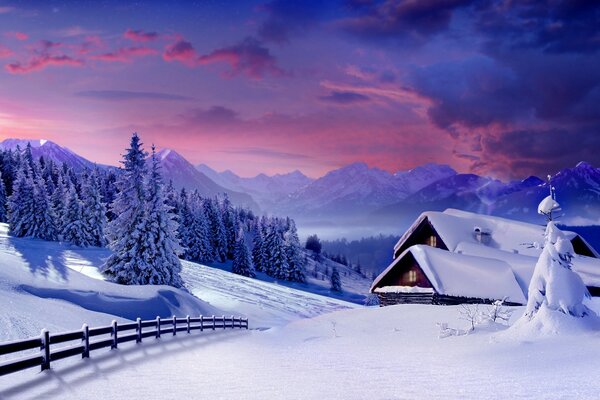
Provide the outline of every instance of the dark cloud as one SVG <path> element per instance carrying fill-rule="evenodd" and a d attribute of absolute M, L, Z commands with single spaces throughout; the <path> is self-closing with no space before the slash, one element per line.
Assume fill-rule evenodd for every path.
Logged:
<path fill-rule="evenodd" d="M 213 124 L 227 124 L 241 121 L 237 112 L 229 108 L 222 106 L 213 106 L 207 109 L 195 109 L 185 116 L 184 117 L 188 123 Z"/>
<path fill-rule="evenodd" d="M 111 101 L 138 100 L 159 100 L 182 101 L 191 100 L 190 97 L 157 92 L 139 92 L 133 91 L 111 90 L 91 90 L 87 91 L 76 92 L 76 96 Z"/>
<path fill-rule="evenodd" d="M 600 46 L 600 3 L 596 0 L 548 0 L 540 1 L 483 2 L 474 7 L 475 29 L 487 38 L 487 46 L 493 49 L 503 47 L 507 47 L 515 49 L 524 48 L 536 48 L 548 53 L 581 53 L 597 52 Z"/>
<path fill-rule="evenodd" d="M 323 2 L 310 0 L 303 1 L 273 0 L 259 8 L 267 13 L 267 17 L 263 23 L 259 26 L 258 33 L 259 37 L 264 41 L 279 44 L 284 44 L 289 43 L 291 36 L 304 33 L 312 26 L 316 23 L 318 15 L 323 6 Z"/>
<path fill-rule="evenodd" d="M 454 10 L 470 4 L 471 0 L 422 0 L 418 1 L 404 0 L 386 0 L 382 1 L 352 1 L 348 3 L 350 9 L 354 11 L 356 16 L 339 21 L 338 25 L 343 29 L 360 37 L 371 39 L 397 40 L 414 44 L 422 44 L 430 37 L 448 29 Z"/>
<path fill-rule="evenodd" d="M 506 131 L 495 135 L 487 135 L 482 140 L 483 149 L 481 155 L 482 164 L 480 168 L 493 171 L 508 170 L 510 175 L 515 177 L 530 174 L 541 176 L 556 172 L 565 167 L 572 167 L 581 161 L 587 161 L 596 166 L 600 165 L 600 154 L 597 150 L 600 146 L 600 125 L 566 129 L 556 128 Z"/>
<path fill-rule="evenodd" d="M 267 75 L 276 76 L 281 76 L 286 75 L 284 71 L 277 66 L 276 59 L 262 43 L 253 38 L 249 37 L 235 45 L 214 50 L 208 54 L 200 56 L 197 60 L 198 65 L 206 65 L 216 63 L 227 63 L 231 69 L 223 74 L 227 77 L 234 77 L 240 75 L 244 75 L 253 79 L 261 79 Z"/>
<path fill-rule="evenodd" d="M 224 153 L 235 154 L 243 154 L 263 157 L 279 159 L 292 159 L 296 160 L 307 159 L 312 159 L 312 157 L 304 154 L 285 152 L 267 148 L 250 147 L 248 148 L 237 148 L 224 150 L 220 151 Z"/>
<path fill-rule="evenodd" d="M 411 88 L 422 96 L 429 98 L 433 103 L 427 112 L 432 122 L 439 127 L 445 129 L 457 124 L 470 128 L 487 126 L 494 123 L 506 124 L 527 113 L 527 103 L 523 96 L 524 89 L 520 84 L 518 78 L 511 69 L 498 64 L 492 59 L 485 57 L 477 57 L 471 59 L 431 65 L 414 70 L 411 76 Z"/>
<path fill-rule="evenodd" d="M 318 97 L 322 101 L 335 104 L 346 105 L 358 103 L 362 103 L 370 101 L 369 97 L 361 94 L 349 91 L 333 91 L 328 95 Z"/>

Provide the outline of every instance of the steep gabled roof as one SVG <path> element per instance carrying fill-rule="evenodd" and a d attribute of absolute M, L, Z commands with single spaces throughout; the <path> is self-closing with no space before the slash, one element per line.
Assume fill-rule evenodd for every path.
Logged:
<path fill-rule="evenodd" d="M 452 252 L 456 252 L 458 245 L 462 243 L 468 243 L 482 245 L 476 238 L 474 234 L 475 229 L 479 227 L 481 231 L 490 233 L 490 241 L 485 247 L 512 253 L 517 252 L 521 254 L 538 258 L 541 253 L 541 246 L 532 246 L 533 242 L 544 243 L 544 226 L 521 222 L 499 217 L 484 215 L 453 209 L 448 209 L 443 212 L 424 212 L 420 216 L 400 239 L 394 248 L 396 252 L 406 241 L 424 220 L 428 220 L 447 247 Z M 579 235 L 573 232 L 564 231 L 568 239 L 572 239 Z M 595 255 L 599 256 L 597 252 L 582 239 Z"/>
<path fill-rule="evenodd" d="M 487 299 L 500 299 L 507 297 L 510 302 L 525 304 L 526 300 L 522 289 L 516 280 L 512 268 L 504 261 L 488 258 L 470 256 L 458 253 L 454 253 L 424 245 L 415 245 L 404 251 L 373 283 L 371 291 L 375 289 L 383 277 L 396 266 L 396 264 L 410 253 L 415 259 L 431 283 L 437 293 L 446 295 Z"/>

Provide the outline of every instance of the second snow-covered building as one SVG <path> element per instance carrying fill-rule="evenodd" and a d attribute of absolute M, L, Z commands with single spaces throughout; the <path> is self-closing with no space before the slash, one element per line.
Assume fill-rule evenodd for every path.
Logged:
<path fill-rule="evenodd" d="M 379 297 L 381 305 L 404 303 L 451 304 L 470 303 L 485 303 L 504 298 L 508 304 L 525 304 L 529 285 L 544 239 L 544 227 L 497 217 L 478 214 L 452 209 L 441 212 L 424 212 L 400 239 L 394 248 L 394 261 L 376 278 L 370 290 Z M 577 255 L 573 260 L 573 268 L 582 278 L 592 295 L 600 296 L 600 259 L 597 251 L 575 232 L 565 232 L 572 244 Z"/>

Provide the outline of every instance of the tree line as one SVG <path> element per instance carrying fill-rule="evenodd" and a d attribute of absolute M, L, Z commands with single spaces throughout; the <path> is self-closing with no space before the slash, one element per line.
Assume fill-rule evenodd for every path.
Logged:
<path fill-rule="evenodd" d="M 68 242 L 81 247 L 94 246 L 111 248 L 112 253 L 100 269 L 110 280 L 123 284 L 165 284 L 182 288 L 180 258 L 204 263 L 232 261 L 232 272 L 253 278 L 257 270 L 277 279 L 305 282 L 304 266 L 305 262 L 294 221 L 289 218 L 257 216 L 249 209 L 233 206 L 226 195 L 212 198 L 202 197 L 198 191 L 176 190 L 170 181 L 166 186 L 162 178 L 160 162 L 153 146 L 149 157 L 138 135 L 134 134 L 121 162 L 121 168 L 95 168 L 91 170 L 76 171 L 66 164 L 59 165 L 42 157 L 34 160 L 29 143 L 24 149 L 0 151 L 0 221 L 9 223 L 10 235 Z"/>

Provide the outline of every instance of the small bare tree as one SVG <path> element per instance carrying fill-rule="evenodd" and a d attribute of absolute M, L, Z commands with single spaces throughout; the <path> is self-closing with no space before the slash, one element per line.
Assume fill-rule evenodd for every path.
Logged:
<path fill-rule="evenodd" d="M 501 300 L 497 300 L 493 302 L 491 307 L 487 311 L 485 317 L 491 321 L 496 322 L 503 321 L 507 323 L 510 319 L 514 310 L 506 308 L 505 305 L 506 297 Z"/>
<path fill-rule="evenodd" d="M 475 328 L 475 324 L 479 322 L 480 316 L 479 305 L 475 304 L 476 305 L 468 304 L 461 304 L 461 307 L 459 311 L 460 315 L 460 319 L 464 320 L 470 323 L 471 326 L 469 331 L 473 331 Z"/>

